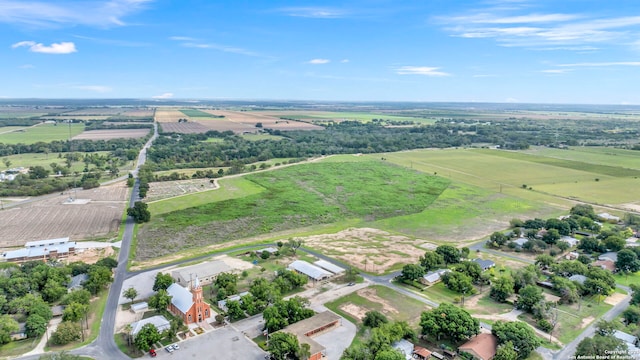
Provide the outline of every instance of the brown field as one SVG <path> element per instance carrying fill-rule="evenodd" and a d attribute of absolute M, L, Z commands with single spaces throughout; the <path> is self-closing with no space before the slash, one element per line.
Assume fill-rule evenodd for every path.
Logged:
<path fill-rule="evenodd" d="M 86 190 L 77 190 L 77 203 L 64 203 L 71 194 L 60 195 L 15 206 L 1 211 L 0 226 L 4 234 L 11 234 L 0 239 L 0 248 L 15 247 L 20 246 L 29 241 L 65 237 L 69 237 L 73 240 L 78 240 L 103 236 L 117 232 L 119 227 L 128 196 L 128 187 L 122 182 L 117 184 Z"/>
<path fill-rule="evenodd" d="M 232 131 L 235 133 L 253 133 L 258 131 L 254 124 L 252 125 L 235 122 L 225 118 L 206 118 L 200 117 L 198 118 L 191 118 L 199 124 L 206 127 L 208 130 L 213 130 L 222 132 L 225 131 Z"/>
<path fill-rule="evenodd" d="M 137 117 L 150 117 L 154 115 L 154 110 L 152 109 L 131 109 L 129 110 L 123 111 L 120 115 L 124 116 Z"/>
<path fill-rule="evenodd" d="M 150 187 L 145 200 L 149 202 L 198 192 L 215 189 L 219 187 L 216 179 L 193 179 L 192 180 L 166 181 L 149 183 Z"/>
<path fill-rule="evenodd" d="M 215 115 L 223 115 L 228 121 L 247 125 L 255 129 L 255 124 L 261 122 L 264 128 L 283 130 L 321 130 L 324 128 L 308 123 L 299 121 L 285 120 L 270 116 L 253 112 L 221 111 L 223 110 L 202 110 Z M 214 121 L 220 119 L 212 119 L 208 121 Z M 198 118 L 202 120 L 206 118 Z"/>
<path fill-rule="evenodd" d="M 425 244 L 425 240 L 413 239 L 403 236 L 394 235 L 382 230 L 370 228 L 352 228 L 333 234 L 314 235 L 302 238 L 305 246 L 319 251 L 327 255 L 340 260 L 356 268 L 370 272 L 380 274 L 395 269 L 399 269 L 403 264 L 417 263 L 425 251 L 420 247 Z"/>
<path fill-rule="evenodd" d="M 59 120 L 57 121 L 66 120 L 82 120 L 86 121 L 91 120 L 105 120 L 112 117 L 111 115 L 72 115 L 62 114 L 64 115 L 54 116 L 43 116 L 38 119 L 43 120 Z"/>
<path fill-rule="evenodd" d="M 155 121 L 162 123 L 171 123 L 176 122 L 180 119 L 189 119 L 189 117 L 180 111 L 171 109 L 157 109 L 155 113 Z"/>
<path fill-rule="evenodd" d="M 116 130 L 97 130 L 85 131 L 78 135 L 72 138 L 74 140 L 107 140 L 121 138 L 141 138 L 145 136 L 149 133 L 150 129 L 120 129 Z"/>
<path fill-rule="evenodd" d="M 121 114 L 124 110 L 123 108 L 84 108 L 86 109 L 81 109 L 65 112 L 60 115 L 103 115 L 110 116 L 117 115 Z"/>
<path fill-rule="evenodd" d="M 213 130 L 199 123 L 195 122 L 180 123 L 174 122 L 161 122 L 160 126 L 163 132 L 168 132 L 188 134 L 197 133 L 204 133 L 208 131 Z"/>

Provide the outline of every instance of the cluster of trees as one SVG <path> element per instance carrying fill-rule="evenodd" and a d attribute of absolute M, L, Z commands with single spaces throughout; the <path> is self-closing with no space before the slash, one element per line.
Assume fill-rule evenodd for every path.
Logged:
<path fill-rule="evenodd" d="M 378 313 L 372 317 L 383 319 L 365 326 L 371 327 L 369 338 L 363 343 L 351 346 L 343 352 L 341 359 L 344 360 L 405 360 L 405 355 L 397 350 L 392 348 L 391 344 L 402 339 L 415 340 L 415 333 L 405 321 L 389 322 L 384 315 Z"/>
<path fill-rule="evenodd" d="M 534 349 L 540 346 L 541 342 L 536 336 L 534 331 L 526 323 L 518 321 L 507 322 L 501 321 L 497 321 L 492 326 L 492 332 L 498 339 L 498 350 L 495 358 L 500 359 L 514 359 L 513 353 L 517 348 L 516 359 L 526 359 Z"/>
<path fill-rule="evenodd" d="M 263 313 L 265 328 L 270 334 L 284 328 L 289 325 L 308 318 L 314 315 L 314 311 L 308 308 L 309 304 L 309 300 L 296 296 L 286 300 L 277 300 L 273 305 L 266 308 Z"/>
<path fill-rule="evenodd" d="M 586 358 L 596 356 L 595 358 L 606 358 L 611 357 L 611 354 L 616 354 L 616 351 L 623 351 L 627 350 L 626 344 L 621 340 L 613 336 L 616 327 L 614 323 L 603 320 L 598 321 L 596 333 L 593 337 L 583 339 L 578 345 L 574 355 L 578 358 Z"/>
<path fill-rule="evenodd" d="M 135 150 L 135 155 L 128 160 L 133 160 L 141 148 L 151 135 L 144 138 L 135 139 L 131 138 L 121 138 L 106 140 L 73 140 L 69 142 L 68 140 L 56 140 L 49 142 L 38 142 L 31 144 L 8 144 L 0 143 L 0 156 L 5 156 L 29 153 L 53 153 L 84 152 L 109 151 L 118 156 L 121 154 L 129 154 L 128 150 Z"/>
<path fill-rule="evenodd" d="M 127 208 L 127 215 L 132 217 L 136 223 L 140 223 L 149 222 L 151 218 L 151 214 L 148 208 L 148 204 L 141 201 L 136 201 L 133 207 Z"/>
<path fill-rule="evenodd" d="M 8 342 L 10 334 L 18 330 L 18 322 L 25 322 L 26 333 L 28 337 L 37 337 L 43 335 L 52 316 L 50 306 L 54 303 L 59 303 L 66 306 L 63 315 L 63 326 L 58 328 L 61 334 L 52 336 L 52 342 L 63 344 L 69 337 L 70 333 L 77 334 L 78 338 L 82 335 L 80 322 L 87 317 L 91 295 L 96 293 L 112 280 L 110 267 L 115 260 L 107 258 L 93 265 L 89 265 L 82 263 L 73 263 L 69 265 L 64 265 L 57 263 L 27 262 L 20 265 L 9 265 L 0 272 L 0 314 L 0 344 Z M 83 284 L 84 288 L 68 293 L 67 286 L 71 277 L 83 273 L 88 273 L 88 280 Z M 66 325 L 67 322 L 75 325 Z"/>
<path fill-rule="evenodd" d="M 467 248 L 458 249 L 449 245 L 442 245 L 437 247 L 435 251 L 426 251 L 424 255 L 420 257 L 419 264 L 408 264 L 403 267 L 400 277 L 404 280 L 411 281 L 415 281 L 421 278 L 426 272 L 451 265 L 460 263 L 462 259 L 468 257 L 469 253 L 469 249 Z"/>

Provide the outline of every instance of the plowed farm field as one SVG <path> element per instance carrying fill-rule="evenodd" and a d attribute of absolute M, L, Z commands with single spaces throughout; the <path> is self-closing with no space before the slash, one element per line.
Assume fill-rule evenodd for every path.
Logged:
<path fill-rule="evenodd" d="M 150 129 L 120 129 L 116 130 L 97 130 L 85 131 L 72 139 L 77 140 L 82 139 L 85 140 L 106 140 L 122 138 L 141 138 L 145 136 L 149 133 Z"/>
<path fill-rule="evenodd" d="M 219 110 L 206 110 L 204 111 L 216 115 L 223 115 L 229 121 L 236 123 L 247 125 L 255 129 L 255 123 L 262 123 L 263 127 L 276 130 L 322 130 L 323 127 L 300 121 L 286 120 L 262 114 L 251 112 L 223 111 Z M 214 122 L 219 119 L 210 119 L 206 122 Z"/>
<path fill-rule="evenodd" d="M 164 122 L 160 124 L 162 132 L 178 133 L 187 134 L 200 133 L 204 133 L 211 130 L 211 129 L 199 123 L 195 122 L 177 123 L 179 122 Z"/>
<path fill-rule="evenodd" d="M 66 192 L 62 195 L 58 195 L 40 200 L 34 198 L 32 202 L 28 202 L 3 210 L 0 214 L 0 227 L 4 234 L 11 234 L 0 238 L 0 248 L 5 248 L 21 246 L 28 241 L 67 237 L 74 241 L 117 233 L 128 198 L 128 187 L 122 182 L 120 183 L 88 190 L 80 190 L 70 193 Z M 77 196 L 76 201 L 72 203 L 67 202 L 70 196 Z"/>

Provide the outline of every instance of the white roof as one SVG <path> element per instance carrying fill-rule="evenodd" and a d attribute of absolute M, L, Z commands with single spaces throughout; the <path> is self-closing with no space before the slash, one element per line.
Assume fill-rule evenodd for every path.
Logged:
<path fill-rule="evenodd" d="M 319 267 L 305 261 L 297 260 L 290 264 L 288 268 L 297 271 L 306 275 L 315 280 L 321 280 L 332 276 L 333 274 Z"/>
<path fill-rule="evenodd" d="M 312 263 L 315 265 L 331 272 L 335 274 L 345 272 L 345 269 L 341 267 L 327 261 L 323 260 L 319 260 Z"/>
<path fill-rule="evenodd" d="M 163 315 L 157 315 L 152 317 L 135 322 L 131 324 L 132 330 L 131 334 L 134 336 L 141 330 L 143 326 L 147 324 L 151 324 L 155 326 L 159 333 L 163 331 L 170 328 L 170 323 Z"/>
<path fill-rule="evenodd" d="M 447 273 L 452 271 L 448 269 L 439 269 L 437 270 L 428 272 L 428 273 L 423 276 L 424 279 L 429 282 L 432 283 L 439 280 L 443 274 Z"/>
<path fill-rule="evenodd" d="M 513 241 L 515 243 L 521 246 L 525 244 L 525 243 L 529 241 L 529 239 L 527 238 L 521 238 L 523 237 L 519 238 Z"/>
<path fill-rule="evenodd" d="M 605 212 L 606 213 L 601 213 L 597 215 L 599 217 L 606 220 L 610 220 L 619 221 L 620 219 L 620 217 L 616 216 L 610 214 Z"/>
<path fill-rule="evenodd" d="M 401 352 L 402 352 L 405 357 L 406 360 L 411 360 L 413 359 L 413 355 L 414 345 L 410 342 L 404 339 L 402 339 L 392 344 L 392 348 L 393 348 Z"/>
<path fill-rule="evenodd" d="M 616 338 L 621 340 L 627 344 L 630 348 L 631 349 L 635 348 L 635 343 L 638 339 L 634 336 L 618 330 L 615 330 L 613 336 Z"/>
<path fill-rule="evenodd" d="M 579 241 L 578 239 L 568 236 L 564 236 L 560 238 L 559 241 L 564 241 L 568 243 L 572 247 L 577 245 Z"/>
<path fill-rule="evenodd" d="M 229 272 L 234 269 L 221 260 L 214 260 L 205 262 L 191 266 L 180 268 L 172 271 L 172 276 L 175 278 L 180 278 L 184 280 L 184 281 L 188 281 L 194 277 L 198 277 L 202 279 L 206 279 L 224 272 Z"/>
<path fill-rule="evenodd" d="M 50 245 L 54 245 L 63 244 L 69 242 L 69 237 L 63 237 L 65 238 L 60 238 L 44 240 L 35 241 L 27 242 L 24 246 L 28 248 L 29 247 L 37 247 Z"/>
<path fill-rule="evenodd" d="M 148 303 L 146 302 L 142 302 L 138 303 L 131 305 L 131 309 L 135 312 L 137 312 L 144 309 L 148 309 Z"/>
<path fill-rule="evenodd" d="M 568 278 L 569 280 L 577 282 L 581 284 L 585 284 L 584 283 L 587 279 L 587 277 L 583 275 L 577 274 L 575 274 Z"/>
<path fill-rule="evenodd" d="M 190 291 L 180 285 L 176 283 L 174 283 L 167 289 L 167 293 L 172 296 L 171 303 L 183 313 L 185 313 L 192 307 L 193 303 L 193 296 Z"/>
<path fill-rule="evenodd" d="M 63 244 L 43 246 L 33 247 L 10 251 L 6 251 L 2 256 L 7 260 L 9 260 L 26 257 L 27 258 L 31 258 L 44 257 L 45 255 L 49 255 L 50 252 L 55 250 L 59 253 L 67 253 L 71 248 L 76 246 L 76 242 L 69 242 Z"/>

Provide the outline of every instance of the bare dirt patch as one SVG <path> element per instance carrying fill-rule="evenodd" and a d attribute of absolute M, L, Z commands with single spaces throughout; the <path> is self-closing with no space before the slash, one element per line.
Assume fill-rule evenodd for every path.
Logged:
<path fill-rule="evenodd" d="M 583 319 L 581 323 L 580 328 L 584 328 L 589 325 L 589 324 L 595 320 L 596 319 L 592 316 L 590 316 L 588 317 Z"/>
<path fill-rule="evenodd" d="M 399 311 L 387 301 L 378 296 L 376 290 L 373 288 L 365 288 L 358 291 L 357 294 L 366 299 L 370 301 L 378 303 L 382 305 L 382 312 L 389 314 L 393 313 L 398 315 Z"/>
<path fill-rule="evenodd" d="M 204 133 L 213 129 L 211 129 L 199 123 L 195 122 L 186 122 L 181 123 L 173 122 L 163 122 L 159 124 L 163 132 L 179 133 L 187 134 L 200 133 Z"/>
<path fill-rule="evenodd" d="M 613 293 L 613 294 L 607 297 L 604 301 L 606 303 L 612 305 L 616 305 L 622 301 L 626 298 L 626 295 L 625 294 L 617 293 Z"/>
<path fill-rule="evenodd" d="M 337 258 L 354 267 L 373 273 L 383 273 L 395 267 L 406 264 L 418 262 L 420 256 L 424 254 L 424 250 L 419 247 L 426 242 L 422 239 L 413 239 L 403 236 L 394 235 L 382 230 L 370 228 L 352 228 L 333 234 L 327 234 L 311 236 L 303 238 L 305 245 L 318 250 L 327 255 Z"/>
<path fill-rule="evenodd" d="M 103 248 L 98 248 L 84 249 L 76 252 L 76 254 L 68 257 L 66 261 L 70 263 L 78 261 L 88 264 L 94 264 L 99 260 L 106 257 L 113 255 L 115 252 L 112 247 L 107 247 Z"/>
<path fill-rule="evenodd" d="M 211 190 L 219 188 L 217 181 L 212 179 L 194 179 L 190 180 L 182 180 L 176 181 L 156 182 L 150 183 L 150 187 L 146 198 L 148 202 L 194 193 L 204 191 Z"/>
<path fill-rule="evenodd" d="M 150 129 L 120 129 L 116 130 L 96 130 L 86 131 L 72 138 L 75 140 L 106 140 L 122 138 L 141 138 L 147 135 L 150 131 Z"/>
<path fill-rule="evenodd" d="M 364 319 L 365 315 L 368 310 L 352 303 L 346 303 L 339 306 L 340 309 L 349 314 L 358 320 L 361 321 Z"/>
<path fill-rule="evenodd" d="M 3 211 L 0 217 L 0 228 L 7 234 L 12 235 L 0 238 L 0 248 L 4 248 L 22 246 L 25 242 L 30 241 L 66 237 L 70 237 L 71 241 L 104 236 L 118 231 L 127 200 L 129 190 L 124 183 L 120 182 L 112 185 L 86 190 L 80 190 L 72 194 L 66 193 L 17 205 Z M 85 204 L 72 205 L 64 204 L 71 194 L 79 199 L 90 199 L 91 201 Z"/>
<path fill-rule="evenodd" d="M 262 123 L 263 128 L 282 130 L 321 130 L 325 128 L 305 122 L 278 118 L 253 112 L 220 111 L 216 110 L 206 112 L 216 115 L 223 115 L 229 121 L 252 127 L 255 131 L 255 124 Z M 218 119 L 213 119 L 214 121 Z"/>

